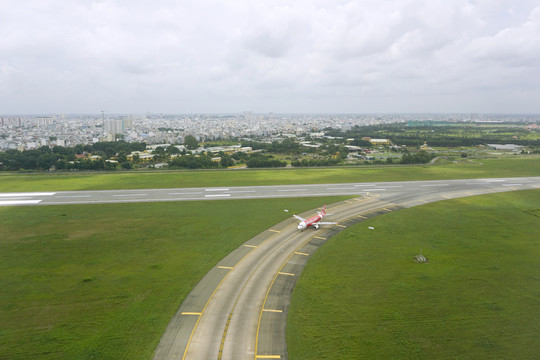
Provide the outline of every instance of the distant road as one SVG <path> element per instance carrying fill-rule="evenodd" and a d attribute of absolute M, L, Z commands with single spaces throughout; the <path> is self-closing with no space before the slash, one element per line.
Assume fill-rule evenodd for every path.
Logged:
<path fill-rule="evenodd" d="M 425 193 L 430 191 L 437 192 L 451 191 L 455 189 L 467 190 L 472 194 L 477 191 L 503 191 L 536 188 L 540 188 L 540 177 L 476 179 L 422 181 L 392 182 L 320 184 L 292 185 L 221 187 L 121 190 L 68 191 L 0 193 L 0 206 L 88 204 L 179 201 L 217 200 L 224 199 L 243 199 L 293 197 L 348 195 L 379 194 L 382 199 L 388 196 L 392 197 L 397 194 L 405 195 L 420 192 Z"/>

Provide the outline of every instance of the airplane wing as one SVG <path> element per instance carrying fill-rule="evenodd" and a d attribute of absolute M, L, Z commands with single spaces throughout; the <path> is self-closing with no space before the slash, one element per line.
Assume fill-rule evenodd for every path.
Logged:
<path fill-rule="evenodd" d="M 297 215 L 293 215 L 295 218 L 301 221 L 305 221 L 305 219 Z"/>

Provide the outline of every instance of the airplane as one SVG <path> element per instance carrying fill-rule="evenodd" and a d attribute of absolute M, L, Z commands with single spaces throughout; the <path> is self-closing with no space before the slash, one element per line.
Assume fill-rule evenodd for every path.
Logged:
<path fill-rule="evenodd" d="M 337 224 L 337 222 L 321 222 L 322 218 L 327 215 L 331 215 L 326 213 L 325 204 L 324 205 L 319 213 L 318 211 L 316 215 L 307 219 L 305 219 L 297 215 L 293 215 L 296 219 L 300 220 L 300 221 L 297 228 L 302 231 L 306 229 L 311 226 L 315 229 L 319 229 L 320 224 L 321 225 L 330 225 Z"/>

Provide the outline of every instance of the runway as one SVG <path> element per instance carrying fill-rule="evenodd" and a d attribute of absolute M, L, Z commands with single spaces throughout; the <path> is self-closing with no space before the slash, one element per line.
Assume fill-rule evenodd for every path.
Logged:
<path fill-rule="evenodd" d="M 327 206 L 329 214 L 328 221 L 337 221 L 337 225 L 323 226 L 318 230 L 307 230 L 301 233 L 296 227 L 297 221 L 292 217 L 266 230 L 245 243 L 222 260 L 202 279 L 182 303 L 166 329 L 154 354 L 154 359 L 227 359 L 231 360 L 288 359 L 286 340 L 286 319 L 292 291 L 302 270 L 312 254 L 331 237 L 350 226 L 375 216 L 405 208 L 448 199 L 489 193 L 540 188 L 540 177 L 475 179 L 399 182 L 355 183 L 264 186 L 88 191 L 9 193 L 0 193 L 0 206 L 33 206 L 54 205 L 208 200 L 347 195 L 356 195 L 356 198 Z M 313 210 L 299 215 L 306 218 L 315 214 Z"/>
<path fill-rule="evenodd" d="M 430 187 L 443 192 L 449 192 L 455 189 L 469 190 L 472 194 L 480 190 L 495 191 L 505 191 L 538 187 L 540 177 L 522 178 L 476 179 L 423 181 L 395 182 L 318 184 L 232 187 L 216 187 L 157 189 L 120 190 L 64 191 L 0 193 L 0 206 L 46 205 L 87 204 L 180 201 L 218 200 L 223 199 L 242 199 L 292 197 L 377 194 L 383 197 L 401 196 L 407 193 L 426 192 Z"/>

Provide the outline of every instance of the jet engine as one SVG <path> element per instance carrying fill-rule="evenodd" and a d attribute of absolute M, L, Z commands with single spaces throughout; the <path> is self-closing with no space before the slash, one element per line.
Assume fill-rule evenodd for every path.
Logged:
<path fill-rule="evenodd" d="M 315 230 L 319 229 L 319 225 L 320 226 L 317 222 L 317 224 L 314 224 L 313 227 Z"/>

